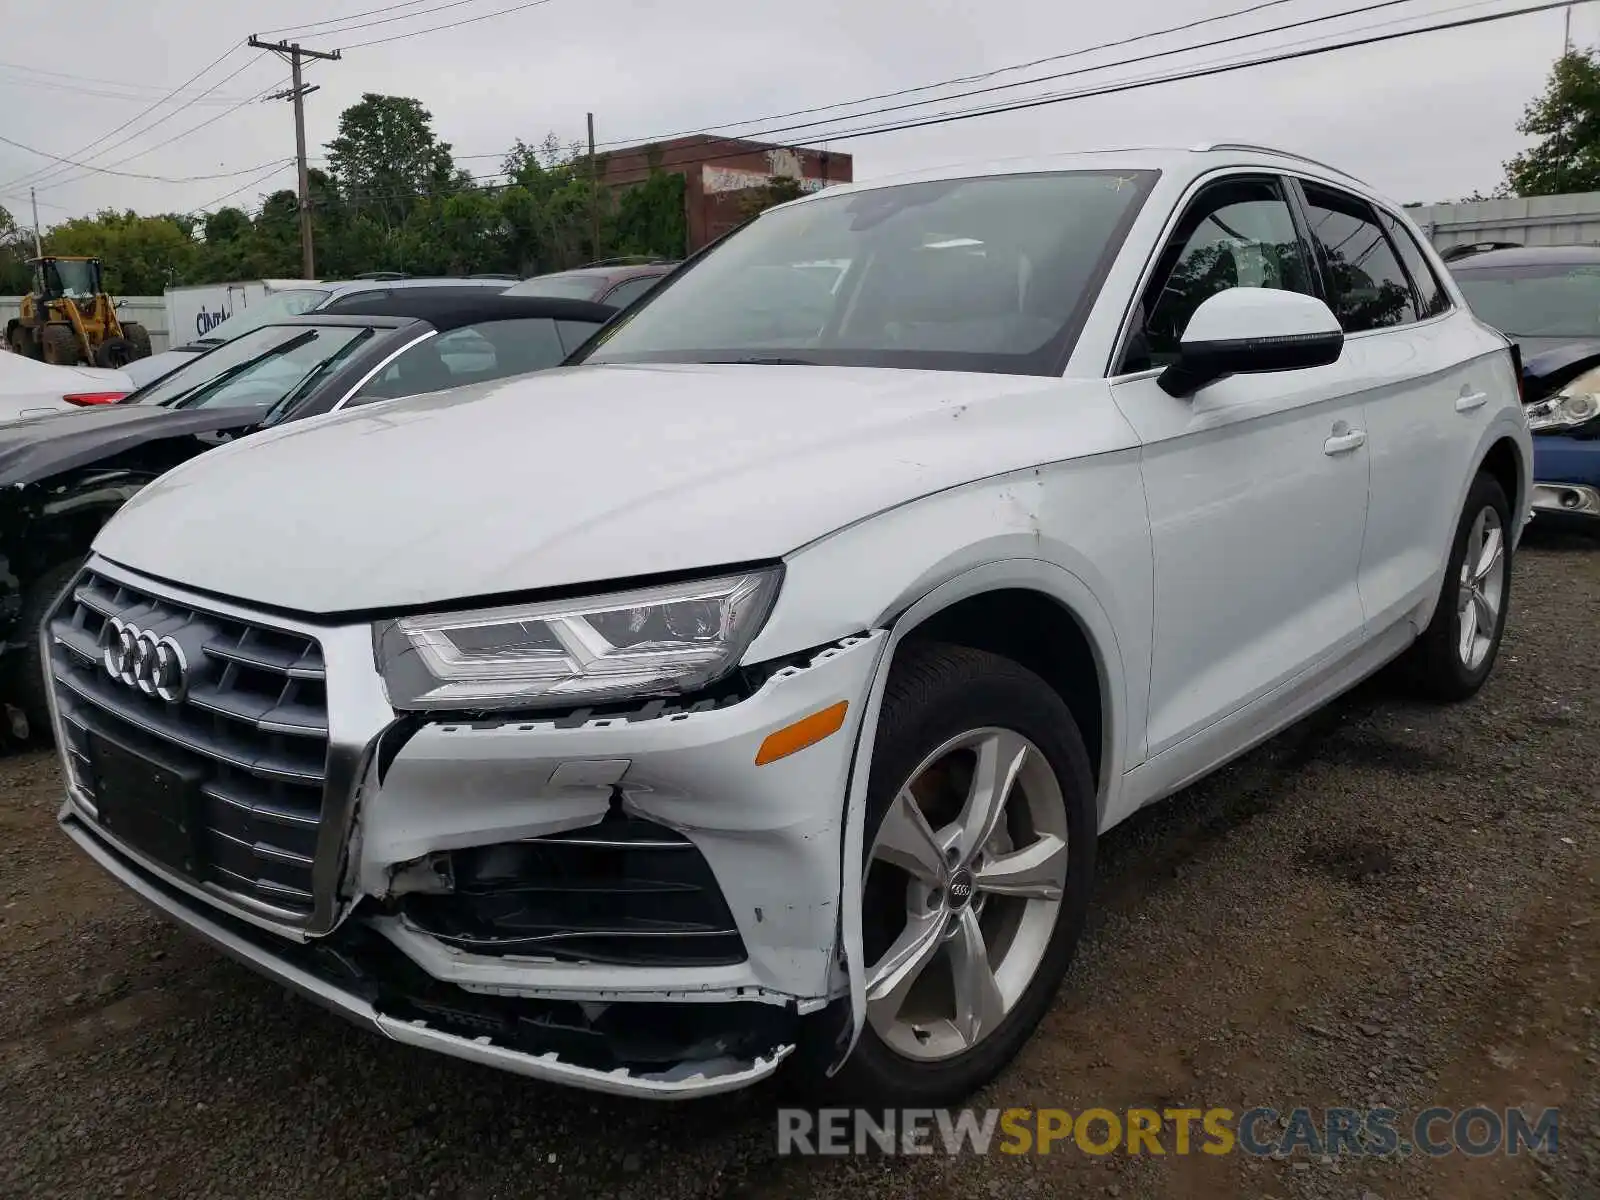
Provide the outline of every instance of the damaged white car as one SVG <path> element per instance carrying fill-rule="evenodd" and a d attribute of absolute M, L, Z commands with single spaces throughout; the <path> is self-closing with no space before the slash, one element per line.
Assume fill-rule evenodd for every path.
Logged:
<path fill-rule="evenodd" d="M 1509 344 L 1474 318 L 1404 214 L 1343 173 L 1282 152 L 1231 145 L 1047 159 L 835 188 L 772 210 L 678 272 L 585 349 L 581 366 L 329 416 L 242 440 L 181 465 L 122 508 L 44 625 L 71 837 L 129 889 L 256 969 L 396 1040 L 544 1079 L 636 1096 L 687 1097 L 745 1086 L 790 1063 L 844 1094 L 918 1104 L 953 1103 L 1001 1070 L 1044 1016 L 1084 927 L 1099 834 L 1279 729 L 1404 652 L 1421 689 L 1442 700 L 1469 697 L 1491 671 L 1508 607 L 1511 559 L 1526 517 L 1530 448 Z"/>

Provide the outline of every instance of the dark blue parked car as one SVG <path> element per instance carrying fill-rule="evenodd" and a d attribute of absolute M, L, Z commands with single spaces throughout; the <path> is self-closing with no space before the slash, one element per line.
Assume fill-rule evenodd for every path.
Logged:
<path fill-rule="evenodd" d="M 1541 523 L 1582 525 L 1600 531 L 1600 246 L 1499 248 L 1453 260 L 1449 267 L 1475 314 L 1516 341 L 1522 354 L 1524 397 L 1535 449 L 1532 503 Z"/>

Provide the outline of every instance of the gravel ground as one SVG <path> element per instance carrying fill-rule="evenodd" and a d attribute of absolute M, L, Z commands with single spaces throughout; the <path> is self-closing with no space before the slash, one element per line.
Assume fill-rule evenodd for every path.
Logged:
<path fill-rule="evenodd" d="M 776 1156 L 772 1089 L 680 1106 L 641 1105 L 552 1089 L 380 1041 L 252 976 L 145 910 L 103 876 L 54 829 L 58 769 L 44 754 L 0 759 L 0 1130 L 0 1194 L 35 1197 L 624 1197 L 993 1196 L 1471 1198 L 1600 1195 L 1600 746 L 1593 739 L 1600 700 L 1600 559 L 1593 542 L 1538 540 L 1519 557 L 1510 630 L 1495 676 L 1474 703 L 1442 711 L 1405 703 L 1380 678 L 1198 786 L 1119 827 L 1103 844 L 1095 920 L 1053 1012 L 1014 1066 L 974 1102 L 982 1106 L 1123 1107 L 1390 1106 L 1411 1114 L 1429 1105 L 1562 1107 L 1561 1152 L 1550 1157 L 1253 1160 L 1241 1155 L 1090 1158 L 1069 1145 L 1048 1156 L 805 1158 Z"/>

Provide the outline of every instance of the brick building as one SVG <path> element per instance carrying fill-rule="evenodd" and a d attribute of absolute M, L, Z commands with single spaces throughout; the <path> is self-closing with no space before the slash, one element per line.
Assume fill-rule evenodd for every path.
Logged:
<path fill-rule="evenodd" d="M 691 253 L 738 225 L 742 217 L 740 193 L 752 187 L 763 187 L 775 176 L 798 180 L 803 191 L 817 190 L 830 184 L 852 182 L 853 163 L 849 154 L 704 135 L 692 136 L 608 152 L 601 158 L 603 183 L 619 188 L 645 180 L 653 169 L 684 175 L 688 249 Z"/>

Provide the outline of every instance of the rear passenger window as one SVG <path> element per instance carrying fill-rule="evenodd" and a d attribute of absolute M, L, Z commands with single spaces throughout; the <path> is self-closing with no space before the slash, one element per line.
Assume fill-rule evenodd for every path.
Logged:
<path fill-rule="evenodd" d="M 1418 315 L 1409 280 L 1376 217 L 1375 210 L 1358 198 L 1309 183 L 1303 185 L 1311 233 L 1323 259 L 1329 286 L 1329 302 L 1346 334 L 1413 323 Z"/>
<path fill-rule="evenodd" d="M 1314 295 L 1309 267 L 1287 202 L 1278 183 L 1269 179 L 1236 179 L 1209 186 L 1193 201 L 1163 252 L 1142 300 L 1120 372 L 1140 371 L 1175 362 L 1183 334 L 1198 307 L 1209 296 L 1234 287 L 1262 287 Z"/>
<path fill-rule="evenodd" d="M 1451 302 L 1434 271 L 1410 231 L 1399 221 L 1387 213 L 1379 211 L 1379 219 L 1401 258 L 1414 286 L 1421 314 L 1424 318 L 1439 315 L 1451 309 Z"/>
<path fill-rule="evenodd" d="M 553 321 L 547 318 L 520 318 L 477 323 L 418 341 L 406 349 L 346 403 L 350 406 L 434 391 L 470 383 L 494 380 L 556 366 L 566 354 Z"/>

